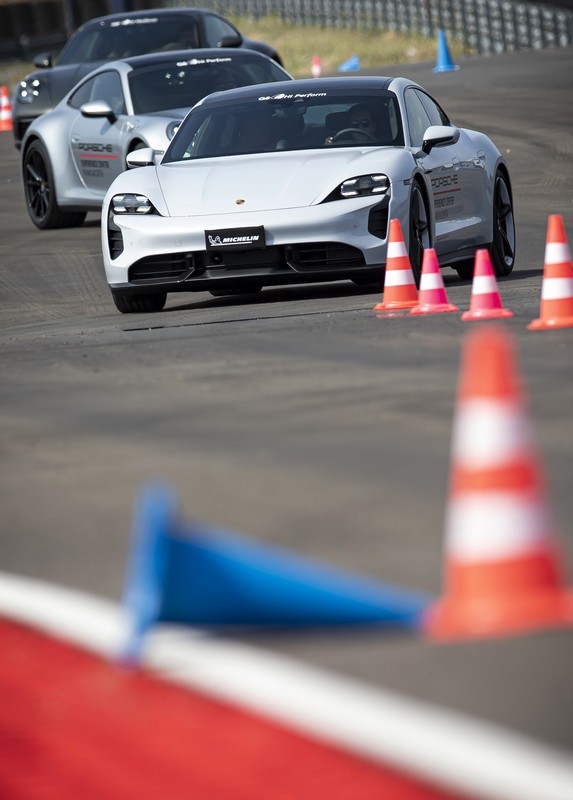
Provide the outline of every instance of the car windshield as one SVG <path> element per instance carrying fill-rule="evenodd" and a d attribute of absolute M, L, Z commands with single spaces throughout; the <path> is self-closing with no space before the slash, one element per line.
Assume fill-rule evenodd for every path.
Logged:
<path fill-rule="evenodd" d="M 117 20 L 102 20 L 79 31 L 69 41 L 60 53 L 57 63 L 62 65 L 118 59 L 157 51 L 196 48 L 200 46 L 198 23 L 192 15 L 153 16 L 151 13 L 148 17 L 139 17 Z"/>
<path fill-rule="evenodd" d="M 290 94 L 282 92 L 274 96 L 253 96 L 201 105 L 189 114 L 169 146 L 162 163 L 191 159 L 232 156 L 278 150 L 286 151 L 359 146 L 404 146 L 404 140 L 402 124 L 396 96 L 390 92 L 377 90 L 348 95 L 335 92 Z"/>
<path fill-rule="evenodd" d="M 159 65 L 137 68 L 129 74 L 130 89 L 135 114 L 142 114 L 174 108 L 191 107 L 201 99 L 212 92 L 267 82 L 284 81 L 288 76 L 275 62 L 261 55 L 246 53 L 226 56 L 173 61 Z"/>

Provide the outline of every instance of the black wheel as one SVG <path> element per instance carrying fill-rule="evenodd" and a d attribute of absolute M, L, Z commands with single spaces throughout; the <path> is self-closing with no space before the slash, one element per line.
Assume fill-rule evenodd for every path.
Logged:
<path fill-rule="evenodd" d="M 210 289 L 209 292 L 213 297 L 238 296 L 256 294 L 262 290 L 262 286 L 258 285 L 252 285 L 254 286 L 235 287 L 224 289 Z"/>
<path fill-rule="evenodd" d="M 161 311 L 166 303 L 167 293 L 161 292 L 150 294 L 131 294 L 123 291 L 111 290 L 113 300 L 117 309 L 122 313 L 148 313 Z"/>
<path fill-rule="evenodd" d="M 416 286 L 419 287 L 422 267 L 422 263 L 424 250 L 431 247 L 431 242 L 430 231 L 427 207 L 423 191 L 418 183 L 413 183 L 410 201 L 409 228 L 409 258 Z"/>
<path fill-rule="evenodd" d="M 454 267 L 457 272 L 460 279 L 464 280 L 468 280 L 473 278 L 475 258 L 473 258 L 461 261 L 456 263 Z"/>
<path fill-rule="evenodd" d="M 493 202 L 493 239 L 490 250 L 495 276 L 502 277 L 508 275 L 512 272 L 515 261 L 516 238 L 512 196 L 511 190 L 508 179 L 502 172 L 498 171 L 495 178 Z"/>
<path fill-rule="evenodd" d="M 52 169 L 49 157 L 43 144 L 36 139 L 29 146 L 24 154 L 22 167 L 24 191 L 28 212 L 34 225 L 40 229 L 49 229 L 80 226 L 86 217 L 86 212 L 67 212 L 62 210 L 57 203 Z"/>

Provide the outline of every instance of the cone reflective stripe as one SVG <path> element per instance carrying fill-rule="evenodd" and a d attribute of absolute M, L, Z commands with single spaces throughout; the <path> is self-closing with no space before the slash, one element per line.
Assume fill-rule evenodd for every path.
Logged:
<path fill-rule="evenodd" d="M 0 131 L 13 131 L 13 111 L 8 89 L 5 85 L 0 88 Z"/>
<path fill-rule="evenodd" d="M 470 304 L 470 309 L 462 314 L 461 321 L 472 321 L 512 317 L 514 313 L 508 309 L 503 308 L 492 263 L 489 253 L 486 249 L 478 249 L 475 255 L 475 263 Z"/>
<path fill-rule="evenodd" d="M 564 587 L 558 545 L 545 496 L 543 477 L 525 414 L 520 383 L 515 369 L 512 340 L 502 329 L 478 330 L 468 339 L 464 352 L 453 435 L 450 492 L 445 529 L 445 589 L 443 598 L 430 609 L 424 624 L 431 638 L 438 640 L 512 634 L 539 628 L 573 625 L 573 591 Z"/>
<path fill-rule="evenodd" d="M 544 272 L 542 284 L 540 310 L 540 317 L 529 324 L 527 329 L 534 330 L 552 329 L 566 327 L 573 327 L 573 264 L 564 228 L 562 215 L 550 215 L 548 225 L 544 262 Z"/>
<path fill-rule="evenodd" d="M 384 284 L 382 301 L 374 307 L 374 311 L 380 311 L 410 309 L 418 305 L 418 294 L 399 219 L 395 218 L 390 221 Z"/>
<path fill-rule="evenodd" d="M 239 534 L 203 524 L 182 526 L 178 520 L 174 493 L 167 487 L 156 486 L 145 490 L 137 506 L 123 603 L 130 623 L 130 633 L 120 658 L 126 661 L 137 661 L 145 634 L 155 623 L 168 622 L 222 629 L 241 627 L 286 627 L 295 628 L 372 625 L 400 628 L 417 628 L 428 605 L 428 599 L 420 594 L 353 575 L 303 558 L 287 551 L 261 544 Z"/>
<path fill-rule="evenodd" d="M 459 310 L 456 306 L 449 303 L 447 297 L 441 272 L 436 252 L 432 247 L 424 250 L 419 292 L 419 304 L 411 310 L 409 314 L 420 315 L 438 313 L 453 313 Z"/>
<path fill-rule="evenodd" d="M 314 78 L 319 78 L 322 74 L 322 69 L 321 60 L 318 55 L 314 55 L 311 60 L 311 73 Z"/>

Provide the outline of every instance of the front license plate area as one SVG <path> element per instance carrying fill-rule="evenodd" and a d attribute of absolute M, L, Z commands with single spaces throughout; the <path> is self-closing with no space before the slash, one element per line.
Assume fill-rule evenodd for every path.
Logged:
<path fill-rule="evenodd" d="M 264 226 L 254 226 L 245 228 L 222 229 L 206 230 L 205 235 L 206 250 L 211 251 L 264 249 L 266 247 Z"/>

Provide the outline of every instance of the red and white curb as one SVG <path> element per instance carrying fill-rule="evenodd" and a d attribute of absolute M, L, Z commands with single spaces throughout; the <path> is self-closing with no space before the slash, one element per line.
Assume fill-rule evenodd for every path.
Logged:
<path fill-rule="evenodd" d="M 164 679 L 258 713 L 312 737 L 440 786 L 486 800 L 571 800 L 573 796 L 573 757 L 505 729 L 348 679 L 253 647 L 210 637 L 195 629 L 164 626 L 149 634 L 142 658 L 142 666 Z M 106 658 L 114 659 L 122 644 L 127 627 L 120 606 L 103 599 L 31 579 L 0 573 L 0 615 L 30 626 Z"/>

